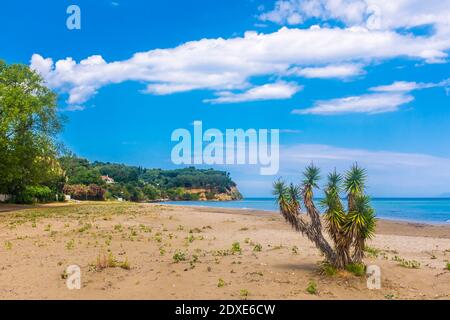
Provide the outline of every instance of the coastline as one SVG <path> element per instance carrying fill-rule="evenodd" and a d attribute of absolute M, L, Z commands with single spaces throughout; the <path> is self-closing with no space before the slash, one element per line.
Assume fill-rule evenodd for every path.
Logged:
<path fill-rule="evenodd" d="M 0 214 L 0 241 L 4 246 L 0 251 L 3 268 L 0 273 L 0 281 L 3 285 L 0 294 L 0 299 L 251 299 L 450 299 L 450 271 L 445 267 L 450 258 L 450 227 L 380 221 L 375 237 L 367 243 L 371 250 L 363 261 L 368 265 L 380 266 L 382 274 L 382 289 L 368 290 L 365 278 L 342 272 L 332 276 L 321 275 L 319 264 L 323 258 L 311 242 L 290 228 L 279 214 L 265 211 L 117 202 L 87 202 L 62 205 L 47 205 L 14 209 Z M 82 290 L 67 290 L 64 274 L 66 266 L 77 264 L 82 272 Z M 107 250 L 119 264 L 127 261 L 126 267 L 115 266 L 97 269 L 96 265 L 100 255 Z M 317 293 L 313 295 L 304 290 L 312 280 L 317 284 Z M 402 261 L 415 261 L 420 265 L 417 269 L 401 266 Z M 231 251 L 237 242 L 238 252 Z"/>
<path fill-rule="evenodd" d="M 442 223 L 435 223 L 385 219 L 379 218 L 377 224 L 377 234 L 390 234 L 406 236 L 436 237 L 441 238 L 450 238 L 450 224 Z M 212 212 L 227 214 L 254 215 L 254 216 L 274 218 L 282 218 L 278 212 L 269 210 L 261 210 L 242 208 L 225 208 L 205 206 L 185 205 L 169 204 L 161 203 L 158 205 L 177 207 L 181 209 L 186 209 L 193 208 L 201 212 L 211 213 Z"/>

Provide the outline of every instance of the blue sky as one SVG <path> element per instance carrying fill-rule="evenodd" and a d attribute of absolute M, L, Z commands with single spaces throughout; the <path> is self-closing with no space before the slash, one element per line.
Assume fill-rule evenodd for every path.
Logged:
<path fill-rule="evenodd" d="M 336 167 L 342 171 L 356 160 L 366 167 L 370 173 L 369 192 L 375 196 L 436 196 L 450 191 L 450 105 L 449 95 L 450 7 L 448 1 L 430 1 L 425 5 L 416 0 L 407 0 L 388 6 L 381 0 L 312 0 L 260 1 L 256 0 L 132 1 L 64 1 L 18 1 L 2 4 L 0 16 L 0 57 L 8 62 L 29 64 L 43 75 L 50 87 L 60 94 L 59 109 L 69 120 L 61 137 L 64 143 L 79 155 L 94 160 L 117 162 L 150 167 L 175 168 L 170 159 L 172 130 L 179 128 L 191 128 L 193 120 L 202 120 L 204 128 L 269 128 L 281 129 L 281 167 L 279 175 L 295 181 L 306 164 L 313 161 L 326 171 Z M 259 176 L 257 168 L 227 166 L 245 196 L 268 196 L 275 176 Z M 68 30 L 66 8 L 75 3 L 81 8 L 81 30 Z"/>

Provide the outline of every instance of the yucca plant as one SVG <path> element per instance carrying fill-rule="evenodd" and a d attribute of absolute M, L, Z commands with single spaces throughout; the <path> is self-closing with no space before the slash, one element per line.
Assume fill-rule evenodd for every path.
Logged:
<path fill-rule="evenodd" d="M 359 167 L 356 162 L 351 168 L 345 175 L 344 187 L 347 194 L 348 206 L 348 211 L 353 211 L 356 199 L 358 197 L 364 193 L 365 183 L 367 176 L 365 169 Z"/>
<path fill-rule="evenodd" d="M 281 179 L 274 183 L 274 194 L 281 213 L 287 222 L 295 229 L 308 237 L 324 255 L 328 263 L 337 268 L 344 269 L 348 264 L 361 263 L 364 255 L 365 242 L 374 235 L 376 223 L 375 213 L 370 204 L 370 198 L 364 194 L 366 171 L 356 164 L 346 173 L 344 178 L 335 171 L 328 175 L 328 181 L 324 189 L 324 198 L 320 203 L 325 209 L 323 217 L 325 224 L 325 230 L 333 242 L 333 246 L 329 244 L 324 235 L 320 214 L 314 203 L 314 190 L 319 188 L 320 169 L 312 164 L 304 170 L 302 183 L 299 187 L 292 184 L 287 186 Z M 346 211 L 341 200 L 341 191 L 346 192 L 348 202 Z M 304 206 L 306 215 L 301 212 L 300 198 Z"/>
<path fill-rule="evenodd" d="M 349 238 L 352 238 L 354 247 L 353 260 L 354 263 L 361 263 L 364 256 L 365 241 L 374 236 L 376 224 L 375 213 L 373 209 L 370 205 L 370 198 L 365 195 L 359 195 L 353 200 L 355 201 L 353 211 L 350 211 L 347 218 L 347 222 L 344 228 Z"/>
<path fill-rule="evenodd" d="M 324 191 L 325 196 L 321 203 L 322 206 L 326 208 L 324 215 L 327 231 L 334 243 L 337 257 L 337 267 L 343 267 L 350 262 L 350 257 L 349 248 L 351 241 L 345 232 L 344 227 L 347 222 L 347 215 L 342 204 L 340 196 L 342 180 L 342 176 L 335 171 L 328 175 L 328 182 Z"/>

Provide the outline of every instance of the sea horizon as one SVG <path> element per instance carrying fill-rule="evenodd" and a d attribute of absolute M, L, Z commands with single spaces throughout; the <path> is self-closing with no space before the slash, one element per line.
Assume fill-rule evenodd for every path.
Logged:
<path fill-rule="evenodd" d="M 446 225 L 450 224 L 450 198 L 440 197 L 372 197 L 371 203 L 376 213 L 377 218 L 387 220 L 419 223 L 438 224 L 442 224 Z M 241 200 L 231 201 L 164 201 L 162 204 L 206 207 L 232 209 L 257 210 L 275 212 L 279 212 L 275 202 L 275 198 L 267 197 L 247 197 Z M 320 197 L 314 199 L 320 211 L 323 211 L 319 203 Z"/>

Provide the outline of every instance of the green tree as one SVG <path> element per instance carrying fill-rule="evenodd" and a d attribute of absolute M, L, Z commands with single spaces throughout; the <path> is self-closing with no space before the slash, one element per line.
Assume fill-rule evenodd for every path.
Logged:
<path fill-rule="evenodd" d="M 61 130 L 61 120 L 56 113 L 56 94 L 45 86 L 42 78 L 28 67 L 20 64 L 14 64 L 8 65 L 0 60 L 0 192 L 12 194 L 16 198 L 30 186 L 45 185 L 54 187 L 56 182 L 61 181 L 62 171 L 56 158 L 57 154 L 56 134 Z"/>

